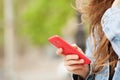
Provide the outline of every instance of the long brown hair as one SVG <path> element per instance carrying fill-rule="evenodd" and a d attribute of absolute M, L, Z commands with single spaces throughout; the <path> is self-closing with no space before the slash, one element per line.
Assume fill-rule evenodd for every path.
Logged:
<path fill-rule="evenodd" d="M 101 20 L 102 17 L 104 13 L 107 9 L 111 7 L 114 0 L 89 0 L 89 2 L 84 2 L 84 5 L 77 6 L 79 11 L 82 13 L 82 17 L 84 22 L 88 22 L 89 21 L 90 27 L 90 35 L 91 33 L 94 40 L 94 49 L 93 56 L 95 59 L 95 61 L 93 65 L 93 73 L 97 73 L 102 70 L 104 66 L 109 65 L 105 62 L 109 61 L 111 63 L 109 64 L 111 67 L 111 71 L 113 72 L 116 65 L 117 61 L 118 58 L 111 45 L 109 41 L 106 37 L 102 29 Z M 82 4 L 82 1 L 86 1 L 84 0 L 77 0 L 80 1 Z M 77 4 L 79 4 L 78 2 Z M 88 18 L 89 20 L 87 20 Z M 96 48 L 97 46 L 97 50 Z"/>

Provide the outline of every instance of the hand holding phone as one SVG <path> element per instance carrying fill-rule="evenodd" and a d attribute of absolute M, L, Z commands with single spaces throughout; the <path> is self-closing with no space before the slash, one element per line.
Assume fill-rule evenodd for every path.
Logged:
<path fill-rule="evenodd" d="M 48 41 L 58 48 L 62 48 L 63 50 L 64 55 L 66 55 L 77 54 L 78 55 L 80 59 L 84 59 L 85 63 L 84 61 L 84 64 L 89 64 L 92 62 L 83 54 L 81 53 L 83 52 L 80 52 L 68 43 L 62 39 L 62 38 L 57 35 L 53 36 L 48 39 Z"/>

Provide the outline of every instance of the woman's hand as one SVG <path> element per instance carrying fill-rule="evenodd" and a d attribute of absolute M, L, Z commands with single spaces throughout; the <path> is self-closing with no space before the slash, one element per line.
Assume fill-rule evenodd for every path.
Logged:
<path fill-rule="evenodd" d="M 119 6 L 120 6 L 120 0 L 114 0 L 113 5 L 112 3 L 112 7 Z"/>
<path fill-rule="evenodd" d="M 82 76 L 84 78 L 86 78 L 88 76 L 89 72 L 89 65 L 88 64 L 84 64 L 83 65 L 84 61 L 83 59 L 79 59 L 78 55 L 65 55 L 62 53 L 62 49 L 60 48 L 59 48 L 56 53 L 61 56 L 63 56 L 64 60 L 64 64 L 67 70 L 74 74 L 76 74 Z M 73 46 L 80 51 L 83 51 L 81 49 L 76 46 Z"/>

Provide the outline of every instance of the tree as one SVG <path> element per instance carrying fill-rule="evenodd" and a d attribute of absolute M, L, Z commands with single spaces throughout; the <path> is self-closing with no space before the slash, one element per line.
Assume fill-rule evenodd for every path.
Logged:
<path fill-rule="evenodd" d="M 5 55 L 4 53 L 5 57 L 4 59 L 5 63 L 5 67 L 4 65 L 5 71 L 5 76 L 6 80 L 15 80 L 14 73 L 14 63 L 15 59 L 14 61 L 15 55 L 15 44 L 14 29 L 14 12 L 13 8 L 14 10 L 13 5 L 13 0 L 4 0 L 4 24 L 5 22 L 4 26 L 5 24 L 4 31 L 4 49 Z"/>
<path fill-rule="evenodd" d="M 73 15 L 73 10 L 71 6 L 72 3 L 68 0 L 50 0 L 52 1 L 44 0 L 32 0 L 28 3 L 30 4 L 27 4 L 26 8 L 23 13 L 21 19 L 23 21 L 24 25 L 22 25 L 23 27 L 22 26 L 22 30 L 21 32 L 25 33 L 29 38 L 34 43 L 38 45 L 41 45 L 46 43 L 49 36 L 56 34 L 61 34 L 61 30 L 63 26 L 64 26 L 68 19 L 70 19 Z"/>

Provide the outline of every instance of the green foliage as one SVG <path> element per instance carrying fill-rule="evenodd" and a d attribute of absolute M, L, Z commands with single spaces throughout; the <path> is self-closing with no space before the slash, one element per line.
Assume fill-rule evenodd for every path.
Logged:
<path fill-rule="evenodd" d="M 3 0 L 0 0 L 0 22 L 3 17 Z"/>
<path fill-rule="evenodd" d="M 71 6 L 72 3 L 68 0 L 49 0 L 51 1 L 47 0 L 31 0 L 24 12 L 22 16 L 22 20 L 24 23 L 22 30 L 22 32 L 28 36 L 33 42 L 34 43 L 40 45 L 38 44 L 43 44 L 47 42 L 48 37 L 52 35 L 59 34 L 59 35 L 61 34 L 61 30 L 63 26 L 64 26 L 67 21 L 67 20 L 71 18 L 72 15 L 73 17 L 73 10 Z"/>
<path fill-rule="evenodd" d="M 3 44 L 3 0 L 0 0 L 0 45 Z"/>
<path fill-rule="evenodd" d="M 3 44 L 3 27 L 0 27 L 0 45 Z"/>

